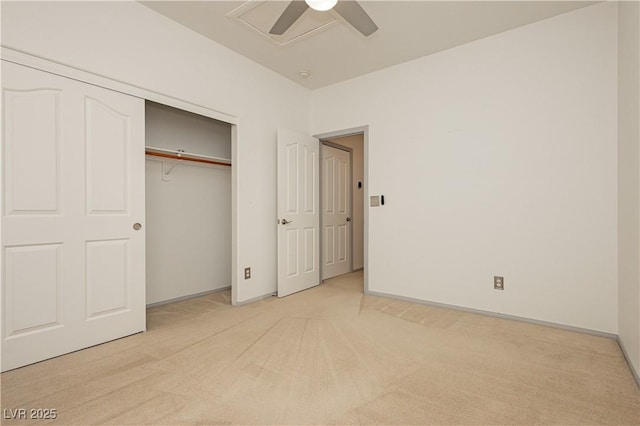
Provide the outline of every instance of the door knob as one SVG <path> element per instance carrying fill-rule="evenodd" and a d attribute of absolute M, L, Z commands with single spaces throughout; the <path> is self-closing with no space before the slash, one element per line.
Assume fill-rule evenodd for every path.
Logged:
<path fill-rule="evenodd" d="M 133 229 L 137 231 L 141 229 L 142 227 L 143 226 L 139 223 L 134 223 L 133 225 Z"/>
<path fill-rule="evenodd" d="M 348 216 L 346 219 L 347 222 L 350 222 L 351 220 L 350 216 L 349 218 Z"/>
<path fill-rule="evenodd" d="M 286 219 L 282 219 L 282 221 L 281 221 L 283 225 L 285 225 L 293 222 L 291 221 L 287 221 Z"/>

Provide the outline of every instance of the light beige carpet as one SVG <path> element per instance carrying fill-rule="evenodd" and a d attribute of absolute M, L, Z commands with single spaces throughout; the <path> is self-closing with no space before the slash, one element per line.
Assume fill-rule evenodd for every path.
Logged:
<path fill-rule="evenodd" d="M 313 289 L 282 299 L 273 298 L 238 308 L 230 307 L 228 292 L 149 309 L 147 332 L 6 373 L 1 376 L 3 409 L 30 408 L 56 408 L 58 424 L 431 424 L 640 424 L 640 393 L 614 340 L 563 330 L 371 296 L 363 296 L 361 272 L 332 279 Z M 5 420 L 2 424 L 26 424 L 30 422 Z"/>

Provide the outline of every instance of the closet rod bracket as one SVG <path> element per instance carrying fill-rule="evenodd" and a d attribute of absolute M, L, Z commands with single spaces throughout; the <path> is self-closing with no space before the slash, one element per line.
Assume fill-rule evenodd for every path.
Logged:
<path fill-rule="evenodd" d="M 181 161 L 182 154 L 185 151 L 180 149 L 175 151 L 178 158 L 173 161 L 166 159 L 162 161 L 162 180 L 167 182 L 171 180 L 169 176 L 172 171 Z"/>

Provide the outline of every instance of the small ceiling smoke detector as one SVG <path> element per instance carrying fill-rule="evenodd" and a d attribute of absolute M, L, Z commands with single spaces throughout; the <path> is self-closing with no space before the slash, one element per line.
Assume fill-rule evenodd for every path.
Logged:
<path fill-rule="evenodd" d="M 305 79 L 309 77 L 310 77 L 311 73 L 309 70 L 302 70 L 298 72 L 298 74 L 301 78 Z"/>

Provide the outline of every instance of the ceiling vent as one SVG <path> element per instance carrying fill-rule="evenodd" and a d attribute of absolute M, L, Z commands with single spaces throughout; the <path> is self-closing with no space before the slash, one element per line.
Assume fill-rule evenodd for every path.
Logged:
<path fill-rule="evenodd" d="M 290 2 L 283 1 L 250 1 L 226 14 L 227 16 L 247 26 L 273 42 L 279 46 L 284 46 L 308 37 L 325 29 L 337 22 L 335 15 L 330 12 L 319 12 L 310 8 L 282 35 L 275 35 L 268 33 Z"/>

